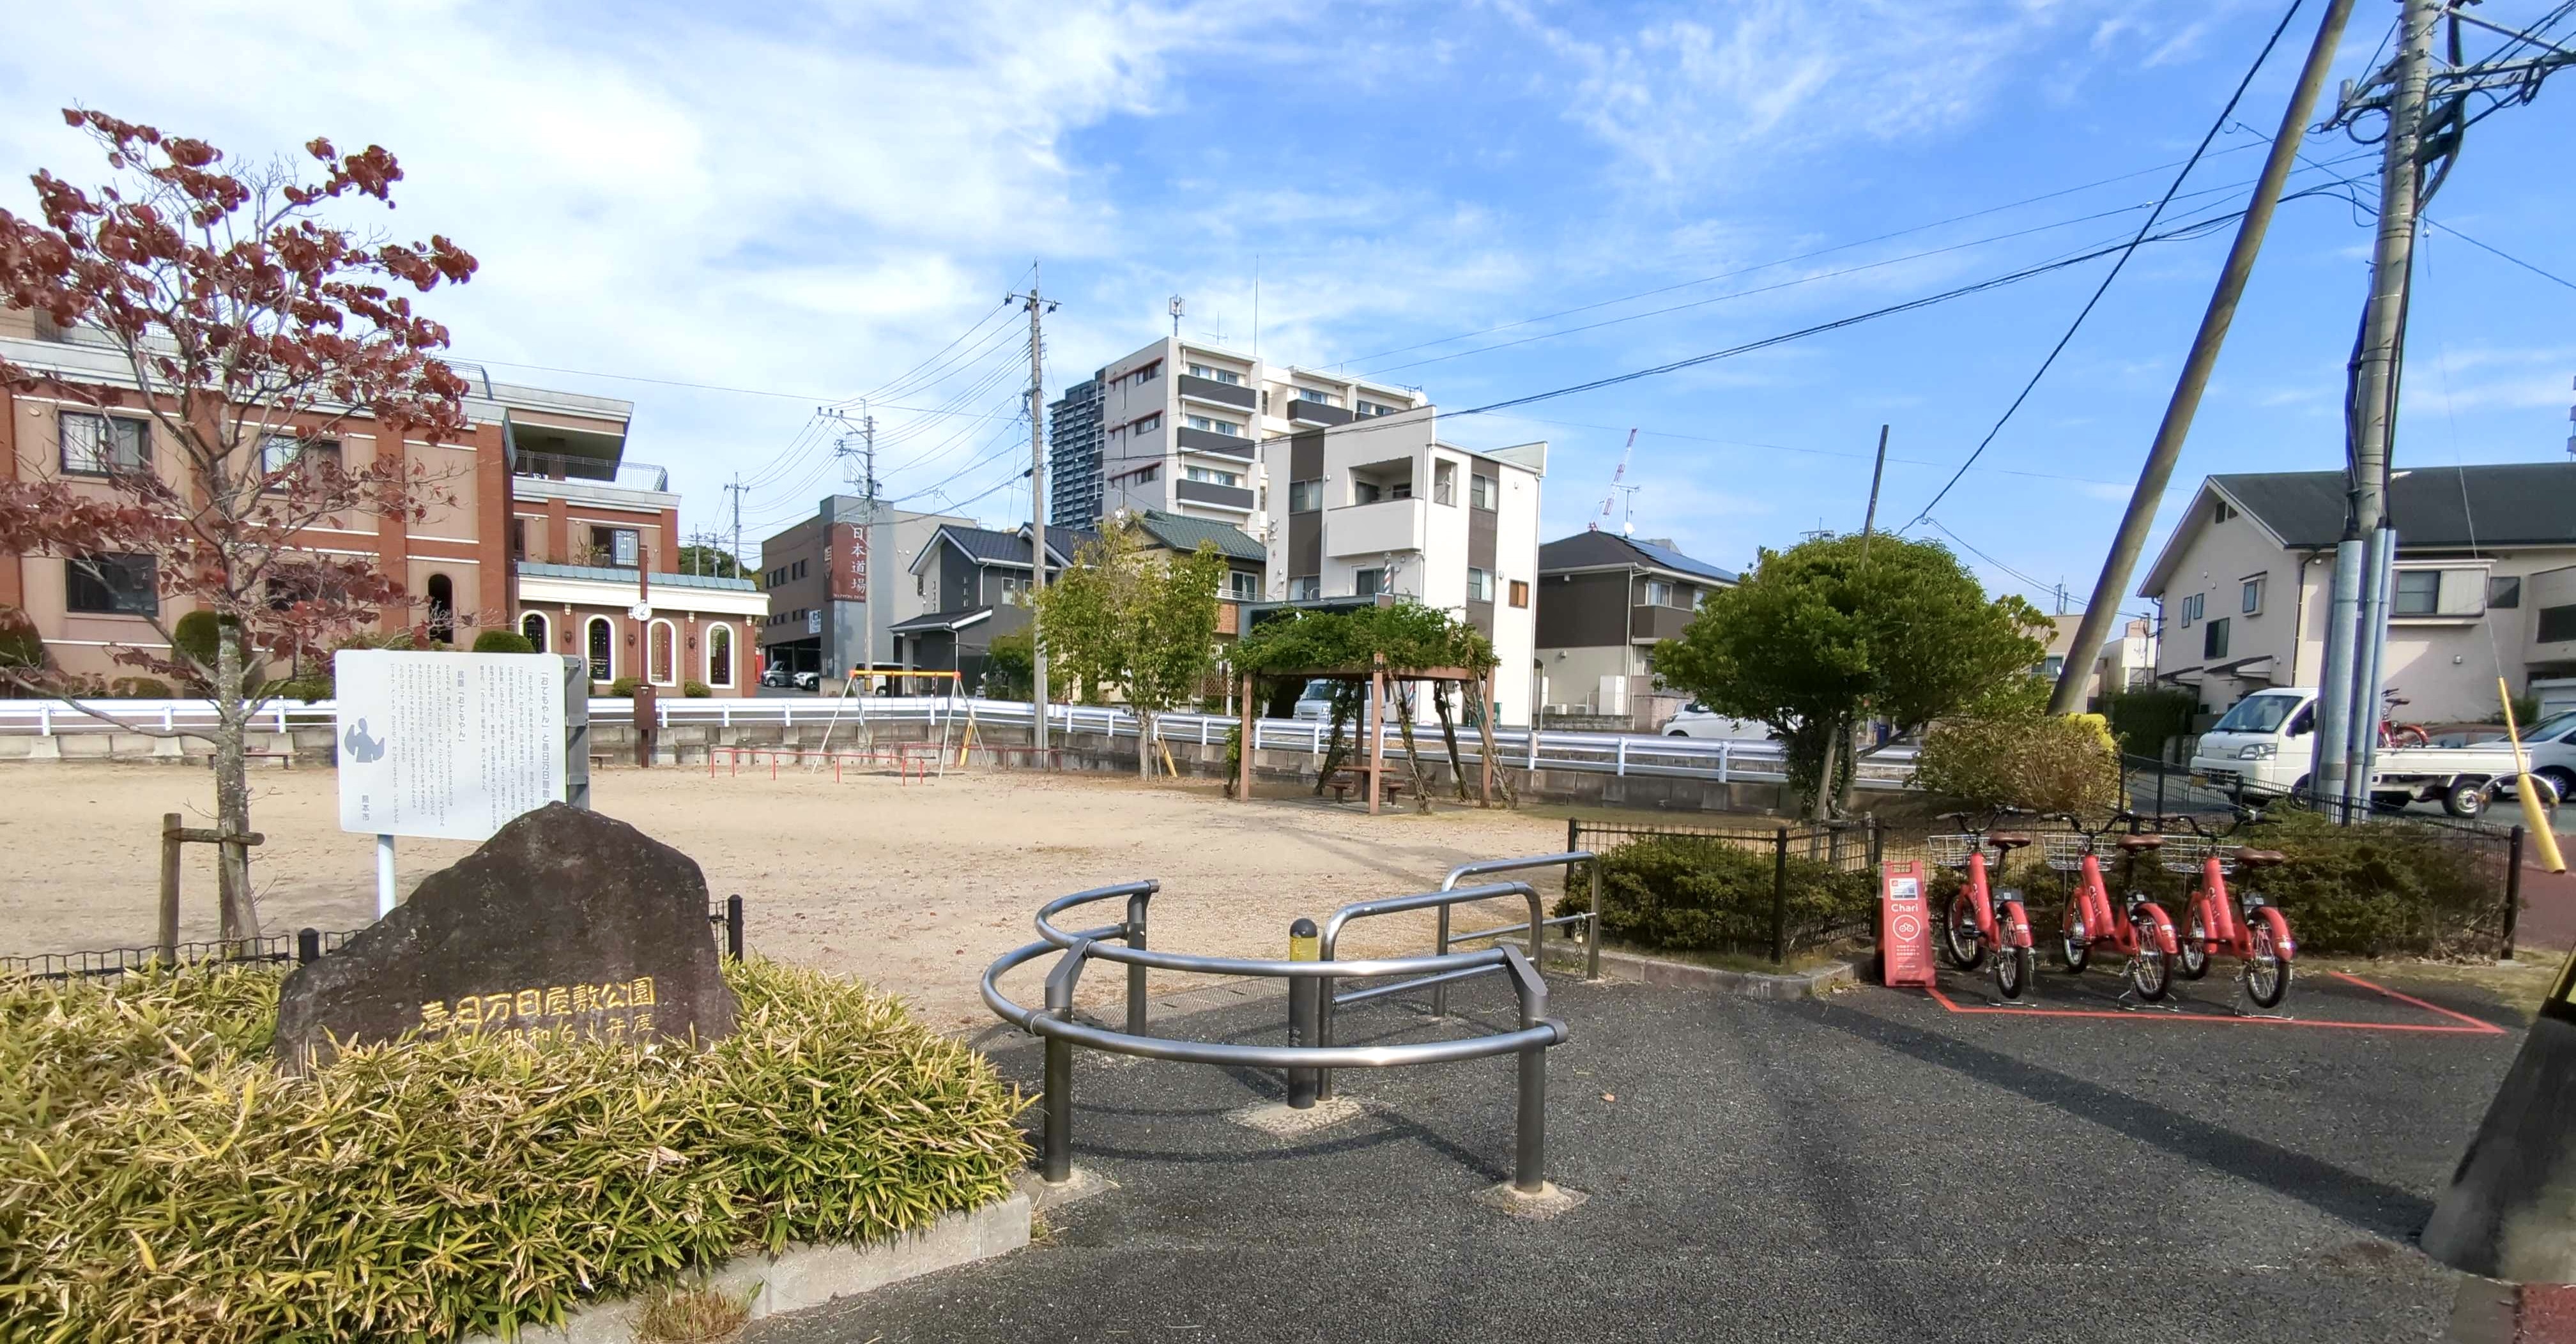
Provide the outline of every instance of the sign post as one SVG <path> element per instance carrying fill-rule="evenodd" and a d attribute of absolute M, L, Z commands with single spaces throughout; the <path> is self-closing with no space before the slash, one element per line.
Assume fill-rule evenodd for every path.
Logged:
<path fill-rule="evenodd" d="M 1922 860 L 1886 860 L 1882 866 L 1882 891 L 1879 916 L 1878 938 L 1883 958 L 1882 982 L 1889 986 L 1932 986 L 1935 982 L 1935 969 Z"/>
<path fill-rule="evenodd" d="M 341 829 L 375 836 L 379 918 L 395 906 L 395 837 L 406 835 L 481 841 L 521 814 L 566 796 L 564 660 L 548 655 L 344 650 L 334 656 Z"/>

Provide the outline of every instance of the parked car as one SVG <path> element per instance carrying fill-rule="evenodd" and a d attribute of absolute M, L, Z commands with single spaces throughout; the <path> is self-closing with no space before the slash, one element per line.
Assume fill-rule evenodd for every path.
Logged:
<path fill-rule="evenodd" d="M 812 691 L 818 691 L 821 679 L 819 672 L 809 671 L 801 671 L 793 674 L 792 684 L 796 689 Z"/>
<path fill-rule="evenodd" d="M 793 684 L 794 671 L 784 665 L 773 665 L 764 671 L 760 684 L 765 687 L 784 688 Z"/>
<path fill-rule="evenodd" d="M 1740 740 L 1767 740 L 1772 730 L 1765 724 L 1719 716 L 1695 700 L 1683 706 L 1662 728 L 1663 735 L 1680 737 Z"/>

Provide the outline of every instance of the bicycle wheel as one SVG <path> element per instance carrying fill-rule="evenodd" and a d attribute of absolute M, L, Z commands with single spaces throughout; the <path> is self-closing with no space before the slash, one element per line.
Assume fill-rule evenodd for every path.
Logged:
<path fill-rule="evenodd" d="M 2131 989 L 2145 1002 L 2160 1002 L 2171 991 L 2172 962 L 2161 949 L 2157 932 L 2152 920 L 2142 914 L 2132 921 L 2138 946 L 2125 971 Z"/>
<path fill-rule="evenodd" d="M 2277 1006 L 2287 994 L 2292 978 L 2292 958 L 2281 951 L 2287 942 L 2286 925 L 2277 912 L 2266 907 L 2250 923 L 2249 935 L 2255 955 L 2246 965 L 2247 993 L 2256 1005 L 2267 1009 Z"/>
<path fill-rule="evenodd" d="M 1986 952 L 1970 892 L 1964 886 L 1951 897 L 1944 916 L 1943 941 L 1953 965 L 1962 971 L 1974 971 L 1983 964 Z"/>
<path fill-rule="evenodd" d="M 2028 987 L 2036 968 L 2036 953 L 2030 948 L 1998 947 L 1995 951 L 1992 973 L 1999 998 L 2008 1001 L 2019 1001 Z"/>
<path fill-rule="evenodd" d="M 2178 947 L 2178 969 L 2185 979 L 2197 981 L 2206 976 L 2210 963 L 2209 942 L 2202 917 L 2196 908 L 2189 918 Z"/>
<path fill-rule="evenodd" d="M 2069 974 L 2080 975 L 2088 968 L 2090 936 L 2095 931 L 2085 928 L 2083 903 L 2080 892 L 2070 892 L 2061 915 L 2061 929 L 2057 947 L 2061 963 Z"/>

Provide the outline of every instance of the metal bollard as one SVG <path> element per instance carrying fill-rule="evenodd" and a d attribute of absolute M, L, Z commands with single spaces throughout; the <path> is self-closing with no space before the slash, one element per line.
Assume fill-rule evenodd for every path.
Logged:
<path fill-rule="evenodd" d="M 317 929 L 306 927 L 298 930 L 296 937 L 296 959 L 299 964 L 309 964 L 319 960 L 322 954 L 320 933 Z"/>
<path fill-rule="evenodd" d="M 726 903 L 726 954 L 736 962 L 743 961 L 745 954 L 745 916 L 743 899 L 739 894 L 728 895 Z"/>
<path fill-rule="evenodd" d="M 1447 956 L 1451 950 L 1451 926 L 1452 906 L 1443 903 L 1436 911 L 1436 938 L 1435 951 L 1437 955 Z M 1447 1017 L 1448 983 L 1444 982 L 1432 987 L 1431 1014 L 1437 1018 Z"/>
<path fill-rule="evenodd" d="M 1585 979 L 1599 981 L 1601 948 L 1603 935 L 1601 923 L 1601 882 L 1600 859 L 1597 855 L 1588 862 L 1590 889 L 1590 911 L 1587 926 Z"/>
<path fill-rule="evenodd" d="M 1538 1194 L 1546 1189 L 1546 1046 L 1534 1045 L 1519 1051 L 1514 1175 L 1513 1188 L 1522 1194 Z M 1548 992 L 1544 979 L 1516 950 L 1507 949 L 1509 969 L 1518 995 L 1522 1028 L 1534 1027 L 1548 1021 Z"/>
<path fill-rule="evenodd" d="M 1126 1031 L 1132 1035 L 1147 1035 L 1147 967 L 1130 963 L 1127 969 Z M 1125 945 L 1134 950 L 1142 951 L 1148 948 L 1148 908 L 1150 893 L 1139 893 L 1127 897 Z"/>
<path fill-rule="evenodd" d="M 1049 1185 L 1060 1185 L 1071 1178 L 1072 1044 L 1064 1039 L 1048 1037 L 1044 1047 L 1044 1120 L 1042 1177 Z"/>
<path fill-rule="evenodd" d="M 1303 976 L 1289 979 L 1289 1034 L 1291 1047 L 1309 1046 L 1319 1041 L 1320 1004 L 1323 981 L 1320 977 Z M 1319 1069 L 1290 1067 L 1287 1071 L 1287 1104 L 1298 1111 L 1314 1107 L 1320 1091 Z M 1290 926 L 1290 961 L 1317 961 L 1319 932 L 1312 920 L 1301 917 Z"/>

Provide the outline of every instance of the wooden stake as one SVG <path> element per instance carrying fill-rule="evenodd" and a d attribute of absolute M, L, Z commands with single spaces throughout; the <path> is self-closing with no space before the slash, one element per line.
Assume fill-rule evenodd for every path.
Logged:
<path fill-rule="evenodd" d="M 1367 813 L 1372 816 L 1379 815 L 1382 795 L 1384 699 L 1386 680 L 1383 668 L 1373 668 L 1370 675 L 1370 697 L 1366 722 L 1369 739 Z"/>
<path fill-rule="evenodd" d="M 158 937 L 161 957 L 165 964 L 175 965 L 179 918 L 183 844 L 183 816 L 178 813 L 168 813 L 163 816 Z"/>

